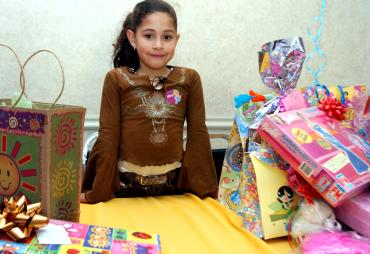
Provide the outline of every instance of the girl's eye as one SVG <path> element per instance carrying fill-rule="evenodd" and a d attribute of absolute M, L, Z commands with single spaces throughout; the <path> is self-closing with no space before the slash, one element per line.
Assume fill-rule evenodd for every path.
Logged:
<path fill-rule="evenodd" d="M 150 34 L 145 34 L 144 37 L 148 39 L 150 39 L 154 37 Z"/>
<path fill-rule="evenodd" d="M 171 40 L 173 37 L 170 35 L 165 35 L 163 36 L 164 40 Z"/>

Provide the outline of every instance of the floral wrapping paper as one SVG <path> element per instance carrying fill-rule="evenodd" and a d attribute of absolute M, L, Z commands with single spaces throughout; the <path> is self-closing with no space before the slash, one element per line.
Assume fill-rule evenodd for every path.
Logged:
<path fill-rule="evenodd" d="M 257 183 L 255 170 L 250 155 L 251 154 L 254 158 L 271 167 L 282 168 L 282 162 L 275 152 L 265 146 L 240 137 L 238 125 L 234 122 L 231 130 L 229 144 L 226 153 L 220 179 L 219 188 L 218 199 L 221 203 L 232 211 L 241 216 L 242 220 L 242 226 L 255 235 L 260 238 L 266 238 L 266 236 L 271 236 L 270 232 L 274 225 L 268 228 L 263 229 L 262 224 L 262 219 L 258 187 Z M 276 224 L 271 218 L 280 211 L 281 205 L 277 204 L 275 191 L 268 195 L 270 200 L 275 200 L 268 204 L 264 202 L 270 211 L 270 215 L 263 218 L 267 221 L 273 221 L 269 223 Z M 286 230 L 285 225 L 276 225 L 282 229 L 278 234 L 279 236 L 286 235 Z M 264 188 L 262 180 L 260 186 L 261 190 Z M 288 181 L 282 172 L 282 178 Z M 277 224 L 286 223 L 284 222 L 278 222 Z M 245 152 L 247 148 L 249 152 Z"/>
<path fill-rule="evenodd" d="M 262 238 L 263 236 L 258 195 L 256 185 L 256 181 L 252 163 L 248 155 L 244 153 L 242 143 L 236 123 L 234 122 L 231 130 L 229 144 L 225 154 L 225 157 L 220 179 L 218 198 L 222 204 L 242 217 L 242 221 L 243 227 L 258 237 Z"/>

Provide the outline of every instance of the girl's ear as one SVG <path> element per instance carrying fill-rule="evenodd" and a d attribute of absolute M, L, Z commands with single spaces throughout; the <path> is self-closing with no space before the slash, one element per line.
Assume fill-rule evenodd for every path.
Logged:
<path fill-rule="evenodd" d="M 179 40 L 180 36 L 180 35 L 178 32 L 176 35 L 175 47 L 176 46 Z"/>
<path fill-rule="evenodd" d="M 135 34 L 132 30 L 128 29 L 126 33 L 126 35 L 131 45 L 134 49 L 136 49 Z"/>

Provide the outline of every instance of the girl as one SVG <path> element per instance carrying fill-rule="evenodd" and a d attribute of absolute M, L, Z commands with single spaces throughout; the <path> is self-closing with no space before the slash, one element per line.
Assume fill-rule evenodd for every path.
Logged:
<path fill-rule="evenodd" d="M 175 11 L 169 4 L 161 0 L 146 0 L 137 4 L 132 12 L 128 15 L 115 45 L 113 60 L 115 69 L 108 72 L 105 79 L 101 103 L 99 136 L 92 150 L 86 170 L 80 202 L 94 203 L 109 200 L 115 197 L 146 196 L 191 192 L 201 197 L 209 196 L 217 197 L 217 177 L 211 153 L 209 137 L 205 123 L 205 111 L 201 81 L 197 72 L 191 69 L 167 65 L 172 58 L 179 38 L 177 31 L 177 20 Z M 187 139 L 185 152 L 183 148 L 183 129 L 185 118 L 187 122 Z"/>

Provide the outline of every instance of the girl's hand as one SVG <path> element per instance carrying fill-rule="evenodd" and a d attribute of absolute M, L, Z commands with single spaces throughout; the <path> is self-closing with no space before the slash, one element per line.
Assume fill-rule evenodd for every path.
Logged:
<path fill-rule="evenodd" d="M 86 197 L 85 193 L 81 193 L 80 196 L 80 203 L 89 203 L 86 198 Z"/>

